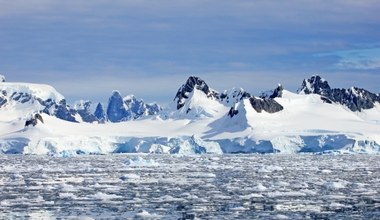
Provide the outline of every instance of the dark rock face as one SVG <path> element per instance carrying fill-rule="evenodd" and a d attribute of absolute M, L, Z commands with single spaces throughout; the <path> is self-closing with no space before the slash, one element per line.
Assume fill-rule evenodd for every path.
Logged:
<path fill-rule="evenodd" d="M 271 99 L 278 98 L 282 97 L 283 87 L 280 83 L 274 90 L 270 90 L 266 92 L 263 92 L 259 97 L 263 99 Z"/>
<path fill-rule="evenodd" d="M 37 114 L 34 115 L 34 117 L 26 121 L 25 126 L 26 127 L 30 126 L 31 124 L 33 127 L 36 126 L 38 123 L 39 120 L 41 122 L 44 123 L 44 121 L 41 115 L 37 113 Z"/>
<path fill-rule="evenodd" d="M 125 106 L 130 118 L 133 119 L 141 118 L 141 117 L 150 115 L 154 115 L 158 114 L 161 110 L 160 106 L 156 104 L 145 104 L 143 100 L 137 100 L 135 96 L 131 95 L 124 98 L 124 102 Z"/>
<path fill-rule="evenodd" d="M 161 106 L 155 103 L 151 104 L 146 104 L 146 111 L 147 115 L 156 115 L 162 110 Z"/>
<path fill-rule="evenodd" d="M 283 106 L 276 102 L 275 100 L 271 99 L 264 99 L 253 97 L 252 96 L 249 100 L 252 106 L 257 112 L 261 113 L 263 110 L 269 113 L 275 113 L 280 111 L 283 110 Z"/>
<path fill-rule="evenodd" d="M 231 107 L 228 114 L 231 118 L 239 113 L 239 111 L 235 109 L 235 104 L 245 99 L 249 99 L 252 106 L 257 112 L 265 111 L 269 113 L 274 113 L 282 110 L 283 108 L 280 104 L 275 101 L 274 98 L 283 96 L 282 95 L 283 88 L 280 84 L 275 90 L 273 90 L 269 96 L 262 99 L 254 97 L 249 93 L 241 89 L 235 89 L 227 90 L 220 94 L 217 91 L 213 90 L 201 79 L 198 77 L 192 76 L 188 78 L 185 84 L 183 84 L 177 93 L 174 100 L 177 101 L 177 110 L 183 107 L 188 96 L 194 89 L 198 89 L 207 95 L 207 97 L 218 100 L 223 104 Z"/>
<path fill-rule="evenodd" d="M 7 92 L 4 90 L 2 90 L 0 94 L 0 108 L 7 103 L 7 100 L 8 102 L 6 95 L 7 97 Z"/>
<path fill-rule="evenodd" d="M 187 79 L 186 83 L 181 86 L 178 91 L 174 99 L 175 100 L 177 100 L 177 110 L 183 107 L 184 105 L 185 100 L 188 98 L 188 94 L 192 92 L 195 88 L 202 91 L 203 92 L 208 96 L 206 97 L 213 97 L 218 99 L 219 96 L 218 93 L 210 89 L 208 85 L 201 78 L 193 76 L 191 76 Z"/>
<path fill-rule="evenodd" d="M 262 93 L 259 98 L 257 98 L 253 96 L 249 99 L 252 106 L 256 111 L 260 113 L 260 112 L 265 111 L 269 113 L 275 113 L 280 111 L 283 110 L 283 106 L 278 103 L 273 99 L 282 97 L 283 87 L 280 83 L 275 89 L 267 91 Z"/>
<path fill-rule="evenodd" d="M 22 93 L 24 92 L 16 93 L 16 92 L 12 94 L 10 98 L 15 101 L 22 103 L 24 103 L 28 102 L 32 99 L 32 95 L 31 95 L 27 93 Z"/>
<path fill-rule="evenodd" d="M 282 96 L 283 87 L 280 83 L 277 88 L 273 91 L 273 94 L 268 98 L 272 99 L 277 98 L 281 98 Z"/>
<path fill-rule="evenodd" d="M 58 102 L 55 100 L 50 99 L 44 100 L 33 95 L 28 93 L 20 92 L 15 92 L 11 94 L 7 94 L 6 90 L 2 90 L 0 93 L 0 107 L 13 102 L 23 104 L 32 104 L 39 103 L 42 107 L 40 110 L 45 113 L 52 116 L 56 116 L 58 118 L 69 121 L 76 122 L 74 115 L 76 114 L 76 111 L 72 109 L 66 104 L 66 100 L 62 100 Z"/>
<path fill-rule="evenodd" d="M 239 111 L 233 107 L 231 107 L 228 113 L 228 116 L 232 118 L 239 113 Z"/>
<path fill-rule="evenodd" d="M 90 101 L 83 101 L 75 106 L 75 110 L 81 117 L 84 122 L 88 122 L 91 123 L 95 121 L 97 121 L 97 119 L 90 111 L 92 110 L 90 110 L 92 102 Z"/>
<path fill-rule="evenodd" d="M 361 110 L 373 108 L 375 103 L 380 101 L 380 95 L 372 93 L 364 89 L 360 88 L 354 87 L 347 89 L 339 89 L 335 88 L 333 89 L 329 86 L 328 82 L 319 76 L 313 76 L 309 79 L 305 79 L 303 82 L 301 88 L 297 91 L 301 94 L 317 94 L 321 95 L 322 100 L 327 103 L 338 103 L 348 107 L 352 111 L 361 111 Z"/>
<path fill-rule="evenodd" d="M 100 123 L 105 123 L 107 120 L 107 116 L 102 104 L 100 103 L 98 103 L 95 110 L 94 115 Z"/>
<path fill-rule="evenodd" d="M 34 119 L 27 120 L 25 123 L 25 127 L 27 127 L 31 125 L 34 127 L 36 126 L 38 122 L 37 121 L 37 120 L 33 118 Z"/>
<path fill-rule="evenodd" d="M 74 116 L 76 113 L 77 112 L 69 107 L 71 106 L 67 105 L 65 98 L 58 103 L 59 104 L 54 103 L 54 110 L 52 114 L 49 115 L 53 115 L 60 119 L 72 122 L 77 122 Z M 49 114 L 49 108 L 47 107 L 42 111 Z"/>
<path fill-rule="evenodd" d="M 370 92 L 366 90 L 361 88 L 353 87 L 354 88 L 346 89 L 332 89 L 331 95 L 330 99 L 335 102 L 339 103 L 348 107 L 350 110 L 355 111 L 360 111 L 364 109 L 369 109 L 373 108 L 376 102 L 380 102 L 380 98 L 379 95 Z"/>
<path fill-rule="evenodd" d="M 137 119 L 135 118 L 141 117 L 144 113 L 146 109 L 146 108 L 143 101 L 142 100 L 138 100 L 133 96 L 123 99 L 126 106 L 128 113 L 131 117 Z"/>
<path fill-rule="evenodd" d="M 107 114 L 109 121 L 114 122 L 119 122 L 128 120 L 128 114 L 124 107 L 123 99 L 118 91 L 114 91 L 111 97 L 109 98 L 107 110 Z"/>
<path fill-rule="evenodd" d="M 68 106 L 65 99 L 63 99 L 58 103 L 54 100 L 50 99 L 44 100 L 39 99 L 41 98 L 35 98 L 37 99 L 32 99 L 35 100 L 39 102 L 44 107 L 42 111 L 43 112 L 49 115 L 54 116 L 60 119 L 73 122 L 77 122 L 75 118 L 76 111 L 70 108 L 69 104 Z"/>
<path fill-rule="evenodd" d="M 331 89 L 327 81 L 319 76 L 320 75 L 314 75 L 309 79 L 304 79 L 302 83 L 301 87 L 297 92 L 301 94 L 319 94 L 323 96 L 328 97 L 331 95 Z"/>
<path fill-rule="evenodd" d="M 3 98 L 5 97 L 0 97 L 0 108 L 7 103 L 7 99 Z"/>
<path fill-rule="evenodd" d="M 232 106 L 244 99 L 246 98 L 250 98 L 251 96 L 251 94 L 247 92 L 242 89 L 233 89 L 229 91 L 224 91 L 224 92 L 220 94 L 219 98 L 221 102 L 223 102 L 228 105 Z"/>
<path fill-rule="evenodd" d="M 145 104 L 143 100 L 138 100 L 132 95 L 128 96 L 123 99 L 120 94 L 117 90 L 110 98 L 107 108 L 107 117 L 109 121 L 114 122 L 118 122 L 136 119 L 146 116 L 158 114 L 162 109 L 159 105 L 155 104 Z"/>

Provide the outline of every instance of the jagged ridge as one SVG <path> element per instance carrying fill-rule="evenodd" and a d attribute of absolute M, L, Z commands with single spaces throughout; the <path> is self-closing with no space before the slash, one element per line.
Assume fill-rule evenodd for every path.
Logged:
<path fill-rule="evenodd" d="M 274 90 L 270 96 L 266 97 L 258 98 L 243 90 L 242 88 L 238 89 L 234 88 L 230 90 L 225 90 L 222 94 L 210 88 L 205 81 L 198 77 L 192 76 L 179 88 L 174 100 L 177 104 L 177 110 L 181 109 L 185 104 L 188 98 L 190 93 L 192 93 L 194 89 L 196 89 L 204 93 L 209 99 L 217 100 L 221 103 L 231 108 L 228 113 L 231 117 L 239 113 L 235 109 L 235 104 L 239 102 L 244 99 L 249 99 L 252 107 L 258 112 L 265 111 L 269 113 L 274 113 L 282 110 L 283 108 L 280 104 L 275 101 L 274 98 L 281 97 L 283 87 L 280 85 Z"/>
<path fill-rule="evenodd" d="M 201 91 L 205 94 L 210 98 L 214 98 L 218 99 L 219 95 L 218 92 L 215 91 L 209 88 L 205 81 L 204 81 L 200 78 L 195 76 L 191 76 L 187 79 L 186 83 L 181 86 L 178 91 L 174 99 L 176 101 L 177 105 L 177 111 L 185 105 L 185 100 L 189 98 L 189 94 L 195 89 L 197 89 Z"/>
<path fill-rule="evenodd" d="M 368 91 L 362 88 L 353 87 L 346 89 L 331 88 L 328 81 L 318 75 L 314 75 L 309 79 L 305 79 L 297 93 L 302 94 L 319 94 L 325 102 L 330 103 L 335 102 L 343 105 L 347 107 L 352 111 L 361 111 L 365 109 L 370 109 L 374 107 L 376 102 L 380 102 L 380 98 L 379 94 L 375 94 Z"/>
<path fill-rule="evenodd" d="M 145 116 L 154 115 L 158 114 L 161 110 L 161 108 L 158 104 L 152 103 L 154 104 L 147 104 L 142 100 L 137 100 L 135 96 L 131 95 L 122 98 L 121 94 L 117 91 L 114 91 L 112 95 L 109 99 L 106 113 L 106 117 L 109 121 L 114 122 L 118 122 L 131 120 L 140 118 Z"/>
<path fill-rule="evenodd" d="M 27 105 L 35 105 L 35 111 L 40 111 L 45 113 L 67 121 L 78 122 L 78 114 L 83 122 L 98 122 L 103 123 L 108 121 L 113 122 L 118 122 L 132 120 L 151 115 L 157 115 L 162 109 L 158 104 L 147 104 L 142 100 L 138 100 L 135 96 L 130 95 L 123 98 L 118 91 L 114 91 L 109 99 L 106 109 L 101 103 L 97 104 L 95 112 L 91 112 L 92 101 L 80 101 L 74 107 L 70 107 L 63 96 L 56 91 L 51 87 L 43 85 L 23 84 L 15 84 L 2 82 L 0 89 L 0 108 L 6 105 L 11 105 L 17 103 Z M 210 88 L 206 82 L 200 78 L 195 76 L 190 76 L 182 86 L 178 90 L 174 99 L 176 106 L 176 110 L 180 110 L 188 100 L 191 93 L 196 90 L 204 94 L 208 98 L 212 100 L 217 101 L 231 109 L 225 113 L 232 117 L 238 113 L 235 108 L 235 104 L 245 99 L 249 99 L 251 106 L 257 112 L 265 111 L 269 113 L 275 113 L 284 109 L 275 99 L 282 96 L 283 87 L 280 85 L 273 90 L 262 94 L 258 98 L 240 88 L 227 90 L 221 93 Z M 345 89 L 331 88 L 328 81 L 317 75 L 315 75 L 310 78 L 303 80 L 301 87 L 298 91 L 301 94 L 319 94 L 324 102 L 329 103 L 337 103 L 345 106 L 352 111 L 360 111 L 373 108 L 377 102 L 380 102 L 380 95 L 372 93 L 364 89 L 355 87 Z M 5 81 L 5 76 L 0 76 L 1 81 Z M 192 109 L 186 109 L 185 114 L 189 113 Z"/>
<path fill-rule="evenodd" d="M 232 89 L 220 94 L 209 87 L 198 78 L 192 91 L 183 93 L 188 97 L 182 96 L 185 105 L 178 110 L 175 105 L 170 109 L 178 113 L 194 116 L 198 106 L 201 111 L 207 109 L 206 113 L 217 112 L 207 117 L 170 118 L 166 120 L 160 115 L 147 120 L 139 120 L 128 123 L 102 125 L 94 124 L 90 126 L 82 123 L 71 123 L 43 114 L 45 123 L 24 128 L 25 116 L 29 110 L 46 109 L 57 117 L 64 118 L 68 115 L 58 116 L 55 106 L 66 109 L 69 116 L 75 116 L 75 120 L 80 121 L 91 113 L 91 101 L 80 101 L 72 108 L 68 108 L 65 99 L 58 94 L 41 92 L 50 88 L 39 85 L 32 92 L 14 87 L 15 93 L 4 87 L 8 84 L 0 85 L 0 94 L 8 100 L 1 108 L 1 124 L 0 153 L 67 154 L 64 152 L 79 153 L 146 152 L 169 153 L 270 153 L 324 152 L 333 151 L 345 152 L 376 153 L 380 152 L 379 137 L 379 105 L 375 102 L 375 108 L 362 114 L 357 114 L 343 108 L 340 104 L 328 105 L 319 99 L 334 103 L 328 96 L 333 96 L 334 92 L 325 80 L 315 78 L 306 81 L 301 93 L 306 94 L 317 93 L 309 96 L 291 93 L 280 86 L 260 97 L 255 97 L 241 89 Z M 114 92 L 111 97 L 116 96 L 115 109 L 130 115 L 126 117 L 122 116 L 118 120 L 130 120 L 150 112 L 144 110 L 143 100 L 138 100 L 133 96 L 122 97 L 119 92 Z M 107 121 L 107 113 L 102 105 L 98 104 L 94 114 L 97 120 Z M 285 110 L 276 114 L 263 114 L 258 112 L 279 112 L 281 108 Z M 358 95 L 365 96 L 358 90 L 351 90 Z M 207 91 L 213 91 L 213 96 L 206 95 Z M 42 106 L 38 98 L 45 102 Z"/>

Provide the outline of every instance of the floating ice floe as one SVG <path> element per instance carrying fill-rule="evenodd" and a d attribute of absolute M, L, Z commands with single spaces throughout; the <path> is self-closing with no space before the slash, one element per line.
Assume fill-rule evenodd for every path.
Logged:
<path fill-rule="evenodd" d="M 336 181 L 332 182 L 329 182 L 325 183 L 325 187 L 330 190 L 338 189 L 342 189 L 346 187 L 346 183 L 342 181 Z"/>
<path fill-rule="evenodd" d="M 145 159 L 139 156 L 135 156 L 125 161 L 125 164 L 128 166 L 159 166 L 159 163 L 156 162 L 152 159 Z"/>

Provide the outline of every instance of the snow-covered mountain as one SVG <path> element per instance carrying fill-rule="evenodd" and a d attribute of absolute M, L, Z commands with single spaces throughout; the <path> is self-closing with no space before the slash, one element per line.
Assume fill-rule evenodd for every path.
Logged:
<path fill-rule="evenodd" d="M 98 119 L 93 113 L 92 115 L 91 108 L 92 102 L 88 100 L 80 100 L 75 103 L 73 109 L 80 117 L 81 118 L 76 120 L 78 121 L 89 122 L 91 123 L 99 120 Z"/>
<path fill-rule="evenodd" d="M 75 121 L 75 113 L 66 103 L 65 98 L 52 87 L 48 85 L 25 83 L 20 83 L 0 82 L 0 108 L 13 111 L 18 113 L 21 117 L 31 113 L 40 111 L 45 113 L 49 115 L 53 115 L 61 119 L 69 121 Z"/>
<path fill-rule="evenodd" d="M 375 107 L 375 104 L 380 102 L 380 95 L 372 93 L 366 90 L 361 88 L 353 87 L 346 89 L 331 88 L 328 82 L 316 74 L 309 79 L 304 80 L 301 87 L 298 91 L 301 94 L 317 94 L 321 95 L 321 98 L 328 103 L 333 103 L 331 102 L 339 103 L 347 107 L 353 111 L 361 111 L 365 109 L 371 109 Z"/>
<path fill-rule="evenodd" d="M 221 93 L 209 87 L 205 81 L 195 76 L 191 76 L 179 89 L 174 99 L 174 103 L 172 103 L 168 109 L 169 113 L 167 118 L 188 118 L 190 119 L 206 117 L 214 117 L 221 112 L 224 114 L 229 111 L 233 111 L 235 105 L 245 99 L 249 99 L 250 103 L 250 107 L 254 108 L 257 112 L 265 111 L 270 113 L 274 113 L 283 110 L 282 106 L 274 100 L 275 96 L 271 95 L 271 96 L 262 98 L 253 96 L 241 88 L 232 88 Z M 282 94 L 279 91 L 278 94 Z"/>
<path fill-rule="evenodd" d="M 96 107 L 94 114 L 94 115 L 100 124 L 101 123 L 105 123 L 108 119 L 106 112 L 102 104 L 99 102 Z"/>
<path fill-rule="evenodd" d="M 189 95 L 194 91 L 198 91 L 204 94 L 207 98 L 212 99 L 218 99 L 219 97 L 219 93 L 214 90 L 209 88 L 205 81 L 204 81 L 198 77 L 194 76 L 190 76 L 187 80 L 186 83 L 181 86 L 177 92 L 176 96 L 175 96 L 174 100 L 177 104 L 176 108 L 178 109 L 176 110 L 182 109 L 185 104 L 187 100 L 193 98 Z"/>
<path fill-rule="evenodd" d="M 18 112 L 21 117 L 38 112 L 43 112 L 49 115 L 54 116 L 60 119 L 73 122 L 86 122 L 91 123 L 95 122 L 104 123 L 108 121 L 113 122 L 118 122 L 136 119 L 146 116 L 158 114 L 161 110 L 161 107 L 157 104 L 147 104 L 142 100 L 138 100 L 132 95 L 122 98 L 118 91 L 114 91 L 108 102 L 107 110 L 106 112 L 100 102 L 94 112 L 92 112 L 92 102 L 88 100 L 79 100 L 71 107 L 67 102 L 63 95 L 58 92 L 52 87 L 48 85 L 27 83 L 15 83 L 5 82 L 5 77 L 1 75 L 0 86 L 0 108 L 12 110 Z"/>
<path fill-rule="evenodd" d="M 225 110 L 225 106 L 219 102 L 219 93 L 208 86 L 205 81 L 195 76 L 190 76 L 187 80 L 178 90 L 173 101 L 162 114 L 164 118 L 180 119 L 187 118 L 191 120 L 207 117 L 213 117 L 217 115 L 222 111 L 223 113 Z"/>
<path fill-rule="evenodd" d="M 106 113 L 107 117 L 110 122 L 119 122 L 131 120 L 141 118 L 145 116 L 156 115 L 161 111 L 161 107 L 157 104 L 153 103 L 151 104 L 147 104 L 142 100 L 137 100 L 134 95 L 129 95 L 123 98 L 119 92 L 114 90 L 112 95 L 109 99 Z"/>
<path fill-rule="evenodd" d="M 69 155 L 84 153 L 111 153 L 132 152 L 155 153 L 283 153 L 316 152 L 380 153 L 380 108 L 379 95 L 355 87 L 348 89 L 331 89 L 327 81 L 317 75 L 304 80 L 298 93 L 289 92 L 281 85 L 256 97 L 241 88 L 235 88 L 219 92 L 213 89 L 203 80 L 192 75 L 178 90 L 173 101 L 163 111 L 157 104 L 147 104 L 131 95 L 124 97 L 117 91 L 113 92 L 106 107 L 99 102 L 92 114 L 91 101 L 79 101 L 72 107 L 68 106 L 63 96 L 50 86 L 24 83 L 0 82 L 0 137 L 0 153 L 19 153 Z M 25 121 L 41 110 L 44 123 L 39 123 L 35 126 L 24 127 Z"/>

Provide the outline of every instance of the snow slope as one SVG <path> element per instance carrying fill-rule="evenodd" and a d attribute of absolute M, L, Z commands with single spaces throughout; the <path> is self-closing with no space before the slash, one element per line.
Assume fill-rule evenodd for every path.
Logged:
<path fill-rule="evenodd" d="M 53 102 L 59 102 L 64 99 L 64 96 L 59 93 L 52 87 L 48 85 L 40 84 L 24 83 L 20 83 L 0 82 L 0 100 L 4 100 L 0 106 L 0 112 L 2 112 L 0 115 L 0 121 L 10 121 L 15 118 L 19 117 L 24 119 L 28 117 L 33 113 L 44 109 L 44 105 L 43 107 L 40 103 L 49 100 Z"/>
<path fill-rule="evenodd" d="M 64 99 L 64 96 L 57 92 L 54 88 L 49 85 L 40 84 L 26 83 L 17 83 L 5 82 L 1 82 L 0 85 L 0 90 L 2 91 L 6 91 L 6 93 L 10 95 L 15 93 L 19 93 L 30 94 L 43 100 L 47 100 L 50 99 L 58 101 Z"/>
<path fill-rule="evenodd" d="M 329 104 L 322 101 L 320 95 L 314 94 L 302 95 L 283 90 L 282 96 L 274 99 L 285 108 L 281 111 L 271 114 L 264 111 L 259 113 L 253 109 L 248 99 L 242 99 L 233 107 L 238 113 L 231 117 L 228 113 L 230 107 L 215 99 L 207 96 L 198 89 L 194 89 L 189 95 L 182 108 L 178 109 L 169 109 L 164 114 L 118 123 L 75 123 L 62 120 L 46 114 L 42 114 L 45 124 L 38 123 L 36 127 L 24 127 L 26 115 L 30 113 L 22 108 L 19 112 L 12 108 L 0 108 L 0 153 L 48 154 L 65 156 L 79 154 L 102 154 L 128 152 L 161 153 L 176 153 L 180 154 L 201 153 L 293 153 L 303 152 L 380 153 L 380 105 L 376 104 L 375 108 L 356 113 L 339 104 Z M 9 92 L 18 89 L 26 89 L 45 98 L 60 99 L 64 97 L 48 86 L 39 86 L 35 85 L 24 87 L 23 83 L 12 88 L 11 84 L 4 85 L 0 88 L 7 88 Z"/>
<path fill-rule="evenodd" d="M 181 119 L 186 118 L 192 120 L 217 117 L 226 112 L 230 109 L 218 101 L 212 98 L 207 97 L 207 95 L 200 90 L 195 89 L 188 95 L 188 99 L 184 103 L 184 104 L 180 109 L 176 110 L 175 103 L 171 103 L 167 110 L 163 113 L 166 117 L 174 119 Z"/>

